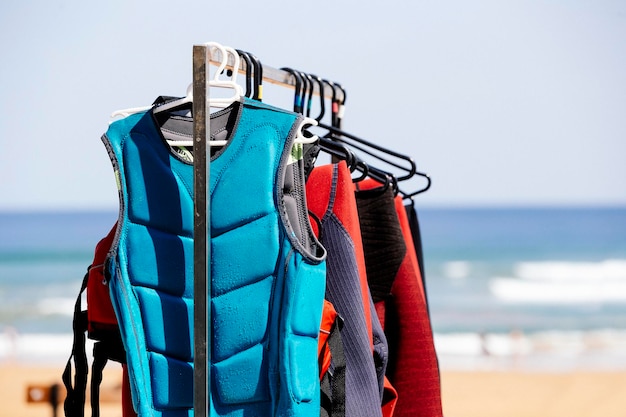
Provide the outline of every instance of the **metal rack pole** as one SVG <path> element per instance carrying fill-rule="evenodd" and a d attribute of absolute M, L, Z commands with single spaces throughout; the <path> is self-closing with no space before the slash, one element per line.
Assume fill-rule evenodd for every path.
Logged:
<path fill-rule="evenodd" d="M 206 417 L 208 413 L 210 390 L 210 325 L 209 297 L 210 293 L 210 200 L 209 196 L 210 160 L 210 148 L 206 142 L 210 135 L 210 119 L 208 102 L 209 92 L 208 80 L 209 76 L 209 64 L 210 48 L 202 45 L 193 45 L 193 105 L 194 171 L 194 386 L 193 390 L 194 400 L 194 417 Z"/>

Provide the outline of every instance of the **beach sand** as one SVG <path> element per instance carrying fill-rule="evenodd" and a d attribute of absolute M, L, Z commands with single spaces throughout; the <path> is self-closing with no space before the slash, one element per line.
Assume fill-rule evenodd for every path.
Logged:
<path fill-rule="evenodd" d="M 442 373 L 442 393 L 444 413 L 445 417 L 602 417 L 626 416 L 626 372 L 604 372 L 578 371 L 558 373 L 524 372 L 458 372 L 448 371 Z"/>
<path fill-rule="evenodd" d="M 45 403 L 27 403 L 27 392 L 29 386 L 47 386 L 57 383 L 63 388 L 61 377 L 64 367 L 57 367 L 28 364 L 0 364 L 0 417 L 49 417 L 53 416 L 51 404 Z M 101 417 L 121 417 L 121 366 L 116 363 L 109 363 L 105 369 L 101 389 Z M 63 407 L 63 396 L 57 410 L 57 416 L 64 416 Z M 91 417 L 91 409 L 84 414 Z"/>
<path fill-rule="evenodd" d="M 601 372 L 581 371 L 557 373 L 493 371 L 442 371 L 442 396 L 445 417 L 594 417 L 614 417 L 626 415 L 626 372 Z M 26 402 L 26 392 L 28 384 L 50 384 L 61 381 L 62 368 L 15 364 L 0 364 L 0 417 L 40 417 L 53 416 L 49 404 L 30 404 Z M 122 416 L 119 404 L 121 369 L 117 364 L 107 365 L 102 386 L 103 403 L 101 409 L 101 417 Z M 58 415 L 63 416 L 62 404 L 58 410 Z"/>

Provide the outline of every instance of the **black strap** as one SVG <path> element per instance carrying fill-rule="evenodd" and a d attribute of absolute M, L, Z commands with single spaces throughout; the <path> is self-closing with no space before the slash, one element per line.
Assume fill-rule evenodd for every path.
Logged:
<path fill-rule="evenodd" d="M 83 280 L 75 305 L 73 323 L 73 341 L 72 352 L 69 358 L 62 376 L 62 380 L 66 388 L 67 394 L 64 404 L 65 417 L 84 417 L 84 411 L 86 400 L 86 391 L 89 368 L 86 353 L 86 335 L 88 328 L 88 320 L 87 311 L 82 309 L 82 294 L 86 290 L 89 274 L 89 270 Z M 115 332 L 108 332 L 103 340 L 94 343 L 91 383 L 91 403 L 92 417 L 99 417 L 100 413 L 99 406 L 99 396 L 104 367 L 109 359 L 122 363 L 126 363 L 126 356 L 119 330 Z M 72 358 L 74 363 L 74 383 L 72 386 Z"/>
<path fill-rule="evenodd" d="M 103 370 L 108 360 L 108 356 L 106 350 L 106 345 L 105 347 L 101 341 L 94 344 L 92 369 L 91 386 L 91 403 L 92 417 L 100 417 L 99 402 L 100 387 L 103 377 Z"/>
<path fill-rule="evenodd" d="M 319 143 L 315 142 L 315 143 L 303 145 L 303 153 L 304 169 L 305 177 L 307 180 L 309 176 L 313 169 L 319 153 L 321 149 Z"/>
<path fill-rule="evenodd" d="M 424 295 L 427 301 L 427 307 L 428 305 L 424 261 L 423 248 L 420 227 L 417 212 L 414 205 L 411 203 L 404 206 L 408 217 L 409 226 L 414 246 L 415 253 L 417 258 L 424 291 Z"/>
<path fill-rule="evenodd" d="M 320 417 L 330 417 L 332 410 L 332 391 L 330 381 L 330 374 L 328 373 L 324 374 L 320 382 Z"/>
<path fill-rule="evenodd" d="M 89 273 L 87 272 L 83 280 L 75 305 L 73 321 L 73 342 L 72 351 L 62 375 L 62 380 L 66 388 L 67 394 L 64 404 L 65 417 L 84 417 L 84 410 L 88 371 L 88 366 L 85 348 L 87 325 L 87 312 L 82 310 L 82 294 L 86 289 Z M 74 383 L 72 387 L 72 357 L 74 362 Z"/>
<path fill-rule="evenodd" d="M 345 404 L 346 398 L 345 381 L 346 361 L 341 334 L 341 329 L 343 326 L 343 321 L 338 315 L 331 329 L 327 342 L 331 353 L 331 365 L 328 372 L 324 375 L 320 383 L 321 393 L 321 411 L 320 415 L 323 417 L 345 417 Z"/>

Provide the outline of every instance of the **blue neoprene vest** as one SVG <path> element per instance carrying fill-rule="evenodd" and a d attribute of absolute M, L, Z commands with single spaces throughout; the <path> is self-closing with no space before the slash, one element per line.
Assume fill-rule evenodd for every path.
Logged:
<path fill-rule="evenodd" d="M 211 385 L 210 414 L 218 416 L 319 416 L 319 378 L 317 360 L 317 341 L 325 288 L 325 251 L 311 232 L 306 209 L 300 164 L 292 154 L 292 142 L 300 119 L 299 115 L 244 98 L 228 110 L 236 116 L 236 122 L 228 134 L 228 145 L 212 157 L 210 169 L 211 223 Z M 111 124 L 103 138 L 113 164 L 120 195 L 120 216 L 115 240 L 107 262 L 110 292 L 126 349 L 134 406 L 140 416 L 193 416 L 193 167 L 169 148 L 153 115 L 150 111 L 132 115 Z"/>

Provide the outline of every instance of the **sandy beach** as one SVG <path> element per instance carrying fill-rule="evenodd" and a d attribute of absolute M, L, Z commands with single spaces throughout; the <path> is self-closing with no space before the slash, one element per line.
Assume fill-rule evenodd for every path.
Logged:
<path fill-rule="evenodd" d="M 626 372 L 603 372 L 581 371 L 561 373 L 518 372 L 450 372 L 442 372 L 442 393 L 444 413 L 446 417 L 611 417 L 624 416 L 626 412 Z"/>
<path fill-rule="evenodd" d="M 46 403 L 27 403 L 27 396 L 28 386 L 47 386 L 57 383 L 62 387 L 61 376 L 63 372 L 63 367 L 56 367 L 48 365 L 20 364 L 0 364 L 0 405 L 0 417 L 49 417 L 53 416 L 51 406 Z M 121 392 L 120 388 L 121 380 L 121 367 L 117 363 L 108 364 L 103 376 L 101 395 L 101 417 L 118 417 L 122 415 L 120 406 Z M 57 416 L 64 416 L 62 399 L 57 410 Z M 90 409 L 85 415 L 91 416 Z"/>
<path fill-rule="evenodd" d="M 445 417 L 623 417 L 626 409 L 626 372 L 609 372 L 577 371 L 557 373 L 493 371 L 442 371 L 442 394 Z M 0 392 L 0 417 L 40 417 L 53 416 L 49 404 L 30 404 L 26 402 L 26 392 L 28 384 L 47 384 L 60 383 L 61 369 L 55 367 L 14 364 L 2 364 L 0 368 L 0 383 L 3 388 Z M 122 416 L 119 402 L 120 367 L 113 363 L 105 373 L 102 390 L 103 403 L 101 409 L 102 417 Z M 58 410 L 58 415 L 63 416 L 62 405 Z"/>

